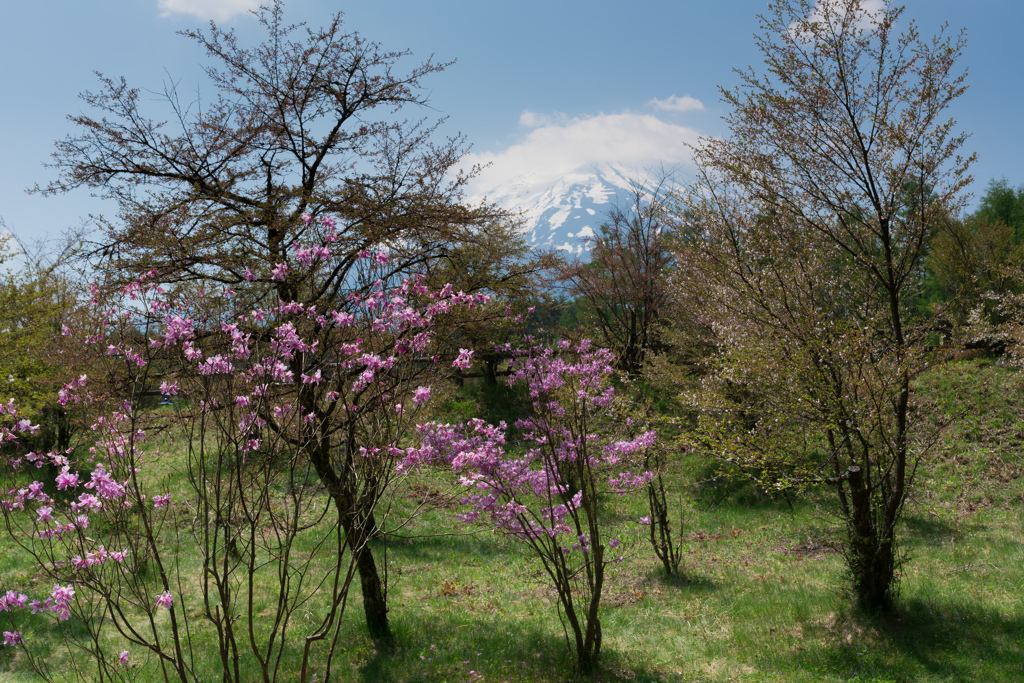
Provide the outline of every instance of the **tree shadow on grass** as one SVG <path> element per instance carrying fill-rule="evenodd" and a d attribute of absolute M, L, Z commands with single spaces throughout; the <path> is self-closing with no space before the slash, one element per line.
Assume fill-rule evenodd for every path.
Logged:
<path fill-rule="evenodd" d="M 506 541 L 495 533 L 485 530 L 470 533 L 456 533 L 425 536 L 392 537 L 387 540 L 387 552 L 403 562 L 450 562 L 452 557 L 464 557 L 493 559 L 508 555 L 512 551 Z M 383 544 L 379 539 L 371 543 L 375 550 Z"/>
<path fill-rule="evenodd" d="M 632 666 L 607 648 L 603 651 L 600 670 L 590 677 L 579 676 L 574 670 L 574 659 L 561 632 L 547 620 L 532 623 L 474 614 L 451 615 L 446 617 L 406 614 L 393 620 L 394 641 L 390 648 L 375 648 L 370 659 L 358 669 L 358 679 L 367 683 L 421 681 L 425 683 L 458 680 L 475 680 L 478 674 L 483 680 L 546 681 L 599 681 L 603 683 L 622 681 L 670 681 L 658 672 Z"/>
<path fill-rule="evenodd" d="M 792 511 L 794 506 L 804 501 L 801 497 L 795 495 L 766 491 L 751 478 L 737 468 L 728 463 L 712 460 L 699 465 L 692 474 L 694 481 L 688 485 L 689 494 L 696 505 L 706 509 L 713 509 L 725 506 L 734 506 L 782 511 Z"/>
<path fill-rule="evenodd" d="M 649 584 L 693 595 L 710 593 L 720 591 L 722 586 L 711 577 L 694 571 L 689 571 L 682 569 L 677 573 L 670 575 L 666 574 L 665 569 L 660 567 L 647 574 L 647 580 Z"/>
<path fill-rule="evenodd" d="M 951 537 L 956 535 L 960 529 L 955 525 L 941 518 L 929 515 L 904 514 L 902 521 L 909 535 L 914 538 L 930 544 L 939 541 L 945 542 Z"/>
<path fill-rule="evenodd" d="M 902 603 L 895 614 L 872 616 L 854 613 L 829 620 L 812 628 L 815 637 L 803 640 L 806 649 L 782 655 L 780 663 L 800 670 L 811 669 L 846 678 L 854 676 L 859 680 L 912 680 L 926 677 L 930 680 L 966 681 L 1024 681 L 1024 659 L 1021 654 L 1024 643 L 1024 616 L 1013 616 L 976 605 L 915 599 Z"/>
<path fill-rule="evenodd" d="M 962 680 L 1024 680 L 1024 660 L 1021 656 L 1024 632 L 1024 618 L 1020 615 L 1013 616 L 976 605 L 964 604 L 948 604 L 930 600 L 907 600 L 896 615 L 878 620 L 879 630 L 890 638 L 893 646 L 905 656 L 914 660 L 935 676 L 958 678 Z M 991 677 L 979 670 L 1001 671 L 1006 675 Z"/>

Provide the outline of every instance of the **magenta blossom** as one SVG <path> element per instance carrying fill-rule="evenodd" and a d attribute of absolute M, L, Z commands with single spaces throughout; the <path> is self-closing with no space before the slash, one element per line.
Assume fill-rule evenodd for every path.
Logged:
<path fill-rule="evenodd" d="M 63 586 L 55 584 L 51 593 L 51 597 L 47 601 L 53 610 L 57 611 L 61 620 L 67 620 L 70 616 L 70 606 L 75 594 L 75 588 L 71 585 Z"/>
<path fill-rule="evenodd" d="M 288 267 L 286 263 L 279 263 L 272 269 L 271 274 L 271 279 L 280 281 L 284 281 L 286 279 L 288 271 Z"/>
<path fill-rule="evenodd" d="M 78 485 L 79 477 L 78 473 L 72 473 L 69 471 L 69 467 L 65 466 L 59 474 L 57 475 L 56 480 L 58 490 L 63 490 L 68 488 L 72 488 Z"/>
<path fill-rule="evenodd" d="M 594 349 L 586 340 L 574 346 L 564 341 L 557 350 L 540 347 L 521 352 L 513 359 L 512 383 L 525 383 L 534 402 L 535 414 L 517 423 L 525 439 L 535 445 L 522 457 L 511 457 L 505 450 L 505 424 L 494 426 L 477 419 L 460 426 L 426 424 L 419 427 L 423 445 L 407 449 L 403 469 L 426 464 L 445 464 L 458 474 L 467 494 L 462 502 L 471 509 L 459 515 L 463 521 L 484 523 L 523 540 L 564 538 L 561 550 L 589 552 L 590 539 L 580 539 L 574 529 L 579 527 L 584 510 L 583 490 L 570 490 L 565 482 L 579 479 L 581 472 L 595 479 L 586 483 L 592 501 L 598 487 L 622 494 L 644 486 L 654 474 L 647 472 L 632 472 L 621 467 L 623 459 L 654 446 L 656 435 L 649 431 L 633 439 L 607 442 L 582 428 L 595 422 L 615 393 L 608 381 L 614 356 L 605 349 Z M 460 358 L 471 358 L 471 352 L 462 348 Z"/>
<path fill-rule="evenodd" d="M 463 370 L 468 370 L 471 366 L 471 362 L 473 355 L 473 350 L 460 348 L 458 357 L 452 364 L 453 367 Z"/>
<path fill-rule="evenodd" d="M 417 405 L 421 405 L 429 401 L 431 392 L 431 387 L 420 386 L 413 391 L 413 402 Z"/>
<path fill-rule="evenodd" d="M 614 355 L 606 349 L 596 349 L 586 340 L 574 345 L 566 340 L 554 348 L 536 347 L 521 351 L 504 348 L 513 355 L 511 383 L 525 385 L 534 406 L 531 415 L 516 424 L 530 448 L 523 454 L 510 454 L 505 447 L 506 424 L 489 425 L 478 419 L 456 426 L 433 423 L 420 425 L 421 446 L 407 449 L 403 469 L 426 464 L 449 466 L 466 492 L 461 502 L 467 508 L 457 516 L 464 522 L 483 524 L 518 540 L 540 557 L 551 578 L 564 613 L 587 614 L 586 632 L 592 634 L 599 607 L 605 567 L 617 559 L 605 556 L 603 551 L 619 547 L 617 538 L 603 544 L 601 537 L 603 514 L 597 502 L 610 491 L 624 493 L 647 483 L 653 475 L 649 472 L 633 473 L 623 467 L 624 462 L 639 463 L 638 453 L 654 446 L 653 431 L 629 440 L 613 441 L 606 435 L 618 426 L 610 409 L 615 394 L 610 382 Z M 462 348 L 453 366 L 468 370 L 473 352 Z M 584 643 L 584 624 L 575 621 L 571 623 L 577 643 Z"/>
<path fill-rule="evenodd" d="M 27 595 L 18 593 L 10 589 L 4 596 L 0 596 L 0 612 L 7 611 L 17 608 L 18 609 L 24 609 L 28 603 L 28 599 Z"/>

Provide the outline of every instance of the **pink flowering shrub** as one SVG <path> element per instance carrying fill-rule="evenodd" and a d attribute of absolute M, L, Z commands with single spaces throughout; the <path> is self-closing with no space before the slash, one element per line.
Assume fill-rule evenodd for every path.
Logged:
<path fill-rule="evenodd" d="M 614 355 L 606 349 L 594 349 L 586 339 L 575 346 L 563 341 L 555 349 L 538 346 L 515 354 L 510 382 L 526 385 L 534 412 L 516 423 L 530 447 L 524 455 L 514 457 L 506 449 L 506 424 L 490 425 L 478 419 L 456 426 L 432 423 L 421 425 L 422 447 L 410 450 L 403 466 L 408 467 L 427 463 L 451 467 L 466 490 L 460 520 L 493 528 L 523 542 L 540 559 L 557 592 L 563 617 L 572 632 L 578 666 L 586 672 L 592 669 L 600 653 L 601 637 L 599 610 L 606 565 L 621 559 L 614 551 L 620 545 L 618 539 L 603 539 L 600 499 L 608 495 L 620 495 L 645 487 L 653 475 L 636 467 L 657 440 L 653 431 L 618 440 L 607 429 L 615 392 L 609 383 Z"/>
<path fill-rule="evenodd" d="M 236 290 L 164 292 L 154 272 L 126 286 L 112 302 L 93 289 L 96 312 L 91 329 L 78 330 L 84 348 L 96 349 L 94 366 L 61 389 L 60 403 L 90 417 L 90 440 L 74 453 L 15 453 L 17 438 L 35 429 L 9 404 L 0 409 L 0 443 L 15 455 L 3 463 L 0 511 L 15 542 L 30 556 L 53 590 L 5 593 L 0 611 L 10 622 L 4 643 L 23 648 L 43 677 L 53 677 L 45 658 L 35 657 L 24 618 L 74 619 L 86 633 L 57 629 L 84 680 L 121 680 L 125 671 L 149 666 L 166 680 L 205 681 L 191 640 L 198 632 L 213 633 L 225 682 L 249 680 L 245 668 L 259 671 L 263 680 L 329 680 L 349 588 L 358 576 L 367 616 L 386 616 L 386 585 L 379 581 L 368 543 L 388 529 L 373 513 L 402 474 L 410 435 L 429 400 L 432 374 L 447 364 L 436 359 L 435 319 L 487 300 L 451 290 L 431 291 L 417 278 L 391 278 L 387 254 L 366 252 L 352 266 L 347 291 L 336 293 L 328 308 L 316 289 L 343 258 L 330 251 L 337 234 L 332 220 L 323 219 L 317 245 L 294 244 L 288 262 L 264 268 L 249 266 Z M 183 431 L 188 450 L 182 474 L 187 493 L 162 489 L 146 469 L 161 456 L 151 443 L 160 428 Z M 149 390 L 177 398 L 172 415 L 145 410 L 140 395 Z M 261 298 L 242 287 L 263 285 L 290 296 L 250 307 L 238 302 Z M 294 552 L 295 541 L 315 522 L 318 539 L 314 552 Z M 187 574 L 181 557 L 200 564 L 199 575 Z M 462 351 L 453 363 L 464 367 L 473 354 Z M 248 613 L 260 601 L 261 618 Z M 44 464 L 56 472 L 46 480 Z"/>

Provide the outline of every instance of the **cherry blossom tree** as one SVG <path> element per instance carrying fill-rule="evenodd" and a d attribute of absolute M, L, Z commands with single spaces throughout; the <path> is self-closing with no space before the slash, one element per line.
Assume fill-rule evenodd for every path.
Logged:
<path fill-rule="evenodd" d="M 680 219 L 695 237 L 678 252 L 677 297 L 717 349 L 701 406 L 711 445 L 755 470 L 782 474 L 770 478 L 781 487 L 816 481 L 833 487 L 846 529 L 846 553 L 856 600 L 868 609 L 887 609 L 893 605 L 899 565 L 897 528 L 925 442 L 916 428 L 914 377 L 929 364 L 928 325 L 915 316 L 927 243 L 939 223 L 957 209 L 971 159 L 960 155 L 965 139 L 946 112 L 967 87 L 956 63 L 964 47 L 963 35 L 922 38 L 912 22 L 900 33 L 902 8 L 853 0 L 774 0 L 762 20 L 763 34 L 757 39 L 765 67 L 739 71 L 740 86 L 722 91 L 731 135 L 720 139 L 702 139 L 694 157 L 703 170 L 684 203 L 689 213 Z"/>

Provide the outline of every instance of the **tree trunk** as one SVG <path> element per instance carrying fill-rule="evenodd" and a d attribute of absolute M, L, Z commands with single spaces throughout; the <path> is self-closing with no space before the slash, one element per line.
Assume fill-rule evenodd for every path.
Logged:
<path fill-rule="evenodd" d="M 489 356 L 484 358 L 484 378 L 485 384 L 492 386 L 497 386 L 497 366 L 499 359 L 496 357 L 491 357 Z"/>
<path fill-rule="evenodd" d="M 599 614 L 599 608 L 603 578 L 603 570 L 599 564 L 595 568 L 597 575 L 597 581 L 589 604 L 586 625 L 586 629 L 583 642 L 577 653 L 577 662 L 581 673 L 588 675 L 595 671 L 599 660 L 602 641 L 602 632 Z M 604 561 L 599 556 L 598 562 Z"/>
<path fill-rule="evenodd" d="M 595 672 L 599 660 L 602 636 L 599 617 L 594 616 L 592 620 L 588 620 L 587 626 L 587 630 L 583 644 L 579 648 L 577 652 L 577 665 L 581 673 L 585 675 L 589 675 Z"/>
<path fill-rule="evenodd" d="M 364 545 L 358 554 L 357 567 L 360 577 L 365 617 L 368 631 L 373 638 L 387 638 L 390 634 L 387 612 L 388 612 L 381 579 L 376 567 L 372 552 L 369 546 Z"/>
<path fill-rule="evenodd" d="M 847 560 L 852 576 L 856 599 L 861 608 L 871 611 L 887 611 L 892 607 L 896 562 L 894 540 L 891 533 L 878 528 L 871 492 L 867 486 L 860 467 L 852 466 L 848 469 L 849 479 L 851 512 L 849 522 L 851 539 L 847 552 Z M 891 524 L 884 525 L 891 529 Z"/>
<path fill-rule="evenodd" d="M 331 465 L 328 448 L 322 441 L 319 448 L 309 449 L 311 460 L 321 480 L 327 488 L 338 510 L 347 545 L 354 556 L 361 585 L 367 629 L 373 638 L 389 637 L 386 599 L 382 581 L 376 567 L 373 555 L 368 543 L 376 526 L 372 506 L 373 498 L 357 498 L 355 482 L 349 467 L 346 471 L 351 475 L 344 482 Z M 362 513 L 360 503 L 366 504 L 369 510 Z"/>
<path fill-rule="evenodd" d="M 56 432 L 54 449 L 59 452 L 65 452 L 70 448 L 71 432 L 71 428 L 69 416 L 65 409 L 61 408 L 56 408 L 53 417 L 56 427 Z"/>

